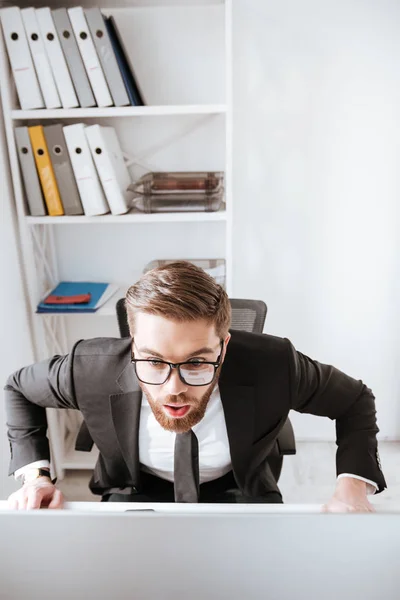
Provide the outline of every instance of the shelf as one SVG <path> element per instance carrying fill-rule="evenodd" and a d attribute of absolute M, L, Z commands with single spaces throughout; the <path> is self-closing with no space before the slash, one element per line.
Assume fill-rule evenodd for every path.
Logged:
<path fill-rule="evenodd" d="M 146 106 L 111 107 L 101 108 L 97 107 L 89 108 L 56 109 L 14 110 L 11 111 L 11 116 L 13 120 L 19 120 L 67 119 L 90 118 L 113 117 L 154 116 L 183 115 L 187 115 L 222 114 L 226 113 L 226 104 L 200 104 L 198 105 L 180 105 Z"/>
<path fill-rule="evenodd" d="M 114 215 L 110 214 L 95 216 L 58 216 L 54 217 L 48 216 L 39 217 L 27 216 L 25 217 L 27 224 L 31 226 L 41 224 L 51 225 L 80 224 L 108 224 L 112 223 L 116 224 L 139 223 L 156 223 L 167 222 L 171 223 L 188 222 L 204 222 L 227 221 L 226 211 L 219 211 L 215 212 L 199 212 L 177 213 L 155 213 L 151 214 L 132 212 L 122 215 Z"/>

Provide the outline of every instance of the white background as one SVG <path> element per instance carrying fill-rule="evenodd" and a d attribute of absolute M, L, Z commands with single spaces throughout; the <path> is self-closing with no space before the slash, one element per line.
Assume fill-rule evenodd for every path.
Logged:
<path fill-rule="evenodd" d="M 331 363 L 358 379 L 363 379 L 376 395 L 380 438 L 400 438 L 399 367 L 399 271 L 400 129 L 400 35 L 400 4 L 394 0 L 384 0 L 378 3 L 371 0 L 282 0 L 278 2 L 255 0 L 234 0 L 234 234 L 234 295 L 263 298 L 269 305 L 266 332 L 289 337 L 298 349 L 322 362 Z M 335 433 L 332 424 L 326 419 L 293 415 L 296 435 L 308 439 L 321 439 Z"/>

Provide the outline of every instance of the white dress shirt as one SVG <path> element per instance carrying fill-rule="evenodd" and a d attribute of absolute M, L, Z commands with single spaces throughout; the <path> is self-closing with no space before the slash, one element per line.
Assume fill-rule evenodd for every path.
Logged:
<path fill-rule="evenodd" d="M 210 397 L 205 414 L 202 420 L 192 428 L 197 437 L 199 446 L 199 459 L 200 483 L 207 482 L 218 478 L 229 472 L 232 467 L 225 419 L 218 385 Z M 176 434 L 162 428 L 156 420 L 145 395 L 143 393 L 141 409 L 139 432 L 139 459 L 142 470 L 172 482 L 174 481 L 174 447 Z M 368 483 L 367 490 L 368 494 L 374 494 L 378 488 L 375 482 L 353 474 L 342 473 L 337 478 L 351 477 Z M 46 468 L 50 466 L 49 461 L 41 460 L 29 464 L 17 470 L 14 475 L 17 479 L 27 468 L 38 467 Z"/>
<path fill-rule="evenodd" d="M 231 458 L 225 420 L 222 405 L 218 388 L 215 388 L 209 400 L 204 417 L 199 423 L 192 428 L 198 440 L 199 450 L 199 461 L 200 483 L 208 482 L 223 476 L 231 470 Z M 144 394 L 143 393 L 139 432 L 139 459 L 143 470 L 169 481 L 174 482 L 174 447 L 176 434 L 165 430 L 158 423 Z"/>

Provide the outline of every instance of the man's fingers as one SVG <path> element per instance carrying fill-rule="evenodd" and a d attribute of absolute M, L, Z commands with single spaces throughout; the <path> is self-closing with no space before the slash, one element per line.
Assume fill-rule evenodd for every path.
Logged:
<path fill-rule="evenodd" d="M 43 494 L 42 490 L 38 489 L 30 489 L 28 490 L 26 507 L 27 510 L 40 508 L 42 502 Z"/>
<path fill-rule="evenodd" d="M 28 485 L 23 487 L 9 496 L 8 501 L 9 508 L 15 510 L 28 510 L 44 508 L 62 508 L 63 504 L 63 497 L 60 491 L 51 485 L 42 485 Z"/>
<path fill-rule="evenodd" d="M 343 502 L 340 501 L 335 499 L 331 499 L 330 501 L 323 506 L 323 512 L 328 513 L 343 513 L 350 512 L 351 507 Z"/>
<path fill-rule="evenodd" d="M 326 504 L 322 506 L 322 512 L 327 513 L 371 513 L 375 512 L 374 507 L 369 503 L 356 503 L 352 504 L 337 500 L 338 499 L 333 499 Z"/>
<path fill-rule="evenodd" d="M 55 509 L 62 508 L 63 506 L 63 498 L 62 493 L 57 488 L 54 492 L 52 499 L 48 506 L 49 509 Z"/>
<path fill-rule="evenodd" d="M 9 496 L 8 501 L 8 507 L 13 510 L 17 510 L 18 508 L 18 502 L 17 497 L 13 494 Z"/>

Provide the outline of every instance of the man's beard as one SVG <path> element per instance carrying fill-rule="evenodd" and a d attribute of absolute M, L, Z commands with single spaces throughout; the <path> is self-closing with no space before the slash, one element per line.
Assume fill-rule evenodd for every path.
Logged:
<path fill-rule="evenodd" d="M 200 399 L 196 398 L 184 393 L 177 395 L 169 395 L 163 399 L 162 403 L 154 400 L 148 390 L 143 383 L 139 382 L 141 388 L 147 399 L 155 417 L 158 423 L 166 430 L 177 433 L 183 433 L 189 430 L 203 419 L 209 400 L 218 380 L 217 376 L 213 383 Z M 181 418 L 173 418 L 168 416 L 163 409 L 163 404 L 178 405 L 186 404 L 191 406 L 188 414 Z"/>

